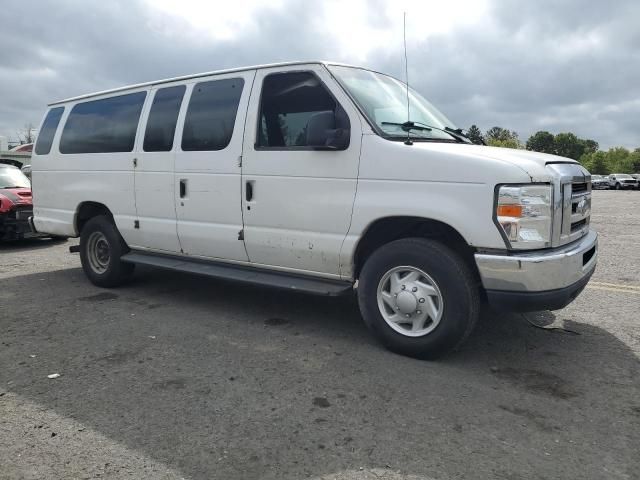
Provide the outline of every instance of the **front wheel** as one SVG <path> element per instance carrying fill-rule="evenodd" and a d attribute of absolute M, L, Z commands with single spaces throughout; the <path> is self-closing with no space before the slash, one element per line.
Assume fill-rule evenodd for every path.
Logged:
<path fill-rule="evenodd" d="M 400 354 L 425 359 L 434 359 L 456 349 L 470 334 L 479 316 L 480 302 L 478 284 L 471 270 L 458 254 L 439 242 L 421 238 L 408 238 L 392 242 L 376 250 L 366 262 L 359 277 L 358 298 L 361 313 L 367 325 L 386 347 Z"/>
<path fill-rule="evenodd" d="M 120 285 L 128 280 L 135 269 L 133 264 L 123 262 L 119 259 L 129 250 L 113 222 L 107 217 L 102 215 L 91 218 L 83 227 L 80 238 L 80 253 L 81 261 L 84 272 L 91 282 L 97 286 L 109 288 Z"/>
<path fill-rule="evenodd" d="M 616 190 L 620 190 L 621 189 L 621 185 L 620 183 L 616 183 L 615 188 Z"/>

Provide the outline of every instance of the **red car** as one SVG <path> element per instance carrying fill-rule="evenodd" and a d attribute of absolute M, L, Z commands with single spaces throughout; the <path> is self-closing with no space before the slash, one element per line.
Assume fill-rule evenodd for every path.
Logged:
<path fill-rule="evenodd" d="M 33 208 L 31 187 L 29 179 L 22 173 L 20 169 L 12 165 L 0 164 L 0 241 L 7 240 L 15 240 L 37 236 L 32 230 L 29 223 L 29 219 L 33 214 Z"/>

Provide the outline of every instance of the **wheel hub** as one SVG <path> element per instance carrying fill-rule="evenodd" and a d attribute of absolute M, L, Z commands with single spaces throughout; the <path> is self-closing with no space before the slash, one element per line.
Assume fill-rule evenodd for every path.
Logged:
<path fill-rule="evenodd" d="M 98 274 L 103 274 L 108 269 L 111 255 L 111 249 L 108 240 L 102 232 L 96 231 L 97 232 L 92 232 L 87 241 L 87 258 L 90 266 L 93 271 Z"/>
<path fill-rule="evenodd" d="M 423 336 L 434 330 L 441 320 L 443 309 L 443 298 L 438 286 L 430 276 L 416 267 L 409 266 L 391 268 L 381 279 L 378 288 L 378 306 L 383 318 L 390 327 L 399 333 L 412 337 Z"/>
<path fill-rule="evenodd" d="M 418 300 L 413 293 L 411 293 L 405 290 L 398 293 L 396 299 L 396 304 L 400 312 L 406 314 L 410 314 L 414 313 L 417 309 L 418 304 Z"/>

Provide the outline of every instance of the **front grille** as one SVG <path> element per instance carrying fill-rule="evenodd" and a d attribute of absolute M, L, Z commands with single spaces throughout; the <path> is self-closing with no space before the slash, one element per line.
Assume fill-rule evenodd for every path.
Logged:
<path fill-rule="evenodd" d="M 577 182 L 572 184 L 572 193 L 574 194 L 584 192 L 586 192 L 588 188 L 588 184 L 585 182 L 579 183 Z"/>
<path fill-rule="evenodd" d="M 585 234 L 590 221 L 591 203 L 591 181 L 574 181 L 564 186 L 564 193 L 565 197 L 564 201 L 563 218 L 561 237 L 564 243 L 570 242 L 580 237 Z"/>
<path fill-rule="evenodd" d="M 571 224 L 571 232 L 573 233 L 581 229 L 588 224 L 586 219 L 582 219 Z"/>
<path fill-rule="evenodd" d="M 579 239 L 588 233 L 590 220 L 592 185 L 590 174 L 579 164 L 564 162 L 552 162 L 546 164 L 546 169 L 553 178 L 553 221 L 551 241 L 553 247 L 565 245 Z"/>

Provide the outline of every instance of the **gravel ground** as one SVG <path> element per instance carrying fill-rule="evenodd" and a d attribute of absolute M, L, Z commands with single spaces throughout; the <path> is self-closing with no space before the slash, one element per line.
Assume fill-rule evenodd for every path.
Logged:
<path fill-rule="evenodd" d="M 486 313 L 462 350 L 438 362 L 421 362 L 384 351 L 365 330 L 353 298 L 328 299 L 244 286 L 140 267 L 132 284 L 115 290 L 101 290 L 89 284 L 68 248 L 73 242 L 34 241 L 0 246 L 0 478 L 252 479 L 393 480 L 493 478 L 502 479 L 635 479 L 640 477 L 640 330 L 637 319 L 640 308 L 640 192 L 595 191 L 592 224 L 601 233 L 599 267 L 586 291 L 567 309 L 524 316 Z"/>

